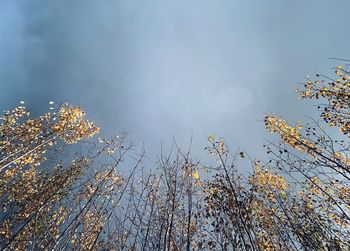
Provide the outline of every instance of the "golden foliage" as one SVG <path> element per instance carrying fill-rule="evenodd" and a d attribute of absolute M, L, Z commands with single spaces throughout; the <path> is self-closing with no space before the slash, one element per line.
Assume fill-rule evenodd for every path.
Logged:
<path fill-rule="evenodd" d="M 315 152 L 317 152 L 321 150 L 317 148 L 314 143 L 307 139 L 301 136 L 299 129 L 303 127 L 301 125 L 297 125 L 294 127 L 290 125 L 286 122 L 286 120 L 273 116 L 266 116 L 265 119 L 265 125 L 268 130 L 272 133 L 278 133 L 280 136 L 283 142 L 302 152 L 306 152 L 312 154 L 310 155 L 315 155 Z"/>

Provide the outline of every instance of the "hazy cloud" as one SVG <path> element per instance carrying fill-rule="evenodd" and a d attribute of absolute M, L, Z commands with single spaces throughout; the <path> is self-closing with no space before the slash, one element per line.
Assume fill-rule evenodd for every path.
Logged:
<path fill-rule="evenodd" d="M 106 134 L 112 134 L 124 129 L 131 131 L 139 141 L 144 141 L 149 152 L 154 154 L 159 148 L 161 138 L 169 143 L 174 135 L 181 144 L 185 144 L 193 132 L 195 139 L 195 152 L 200 153 L 205 140 L 204 135 L 215 134 L 226 138 L 234 147 L 241 146 L 256 154 L 262 153 L 260 147 L 266 135 L 261 121 L 265 112 L 275 112 L 292 119 L 302 119 L 311 106 L 298 101 L 293 92 L 298 82 L 303 81 L 303 75 L 321 72 L 327 73 L 333 62 L 327 58 L 335 56 L 350 58 L 348 51 L 349 33 L 345 30 L 350 2 L 335 3 L 315 1 L 302 1 L 251 3 L 240 1 L 128 1 L 107 0 L 103 1 L 79 0 L 46 1 L 42 0 L 5 0 L 0 2 L 0 102 L 3 109 L 9 108 L 24 98 L 33 109 L 42 110 L 49 100 L 65 100 L 83 106 L 94 120 L 101 126 Z"/>

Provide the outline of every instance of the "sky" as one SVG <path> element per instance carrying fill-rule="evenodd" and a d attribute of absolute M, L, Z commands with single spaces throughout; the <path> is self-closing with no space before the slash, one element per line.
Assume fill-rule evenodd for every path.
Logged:
<path fill-rule="evenodd" d="M 186 147 L 193 135 L 193 153 L 198 156 L 203 156 L 207 136 L 213 134 L 225 138 L 232 149 L 244 149 L 253 157 L 264 155 L 262 145 L 270 137 L 264 128 L 263 119 L 266 113 L 278 114 L 292 121 L 304 120 L 306 115 L 316 115 L 312 104 L 297 98 L 295 90 L 305 79 L 306 75 L 313 76 L 317 73 L 332 74 L 332 67 L 340 63 L 329 58 L 336 57 L 350 59 L 349 45 L 350 34 L 347 29 L 350 6 L 350 1 L 293 0 L 288 1 L 188 0 L 152 0 L 146 1 L 122 0 L 0 0 L 0 110 L 6 110 L 18 105 L 22 99 L 30 109 L 38 113 L 48 110 L 48 101 L 65 101 L 83 107 L 91 120 L 101 127 L 103 136 L 113 135 L 123 130 L 129 131 L 135 141 L 144 144 L 148 155 L 152 157 L 159 153 L 161 144 L 170 145 L 174 136 L 180 146 Z"/>

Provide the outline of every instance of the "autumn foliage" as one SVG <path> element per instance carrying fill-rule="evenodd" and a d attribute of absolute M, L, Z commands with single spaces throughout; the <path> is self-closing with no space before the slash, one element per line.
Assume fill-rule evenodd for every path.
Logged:
<path fill-rule="evenodd" d="M 109 139 L 97 138 L 100 129 L 90 122 L 81 108 L 63 103 L 55 108 L 55 112 L 49 112 L 34 118 L 23 104 L 6 113 L 1 117 L 0 132 L 0 248 L 8 250 L 350 250 L 350 151 L 348 141 L 350 130 L 350 78 L 348 70 L 339 65 L 335 69 L 335 79 L 317 74 L 314 80 L 308 78 L 298 93 L 302 99 L 319 99 L 319 116 L 304 123 L 293 124 L 278 116 L 270 115 L 265 116 L 265 128 L 280 139 L 264 144 L 267 154 L 260 159 L 250 159 L 245 152 L 232 152 L 224 140 L 213 135 L 208 137 L 208 145 L 204 148 L 217 164 L 208 165 L 193 157 L 190 152 L 181 150 L 175 143 L 169 154 L 162 152 L 151 167 L 144 165 L 145 150 L 130 141 L 126 132 Z M 249 173 L 241 173 L 237 165 L 247 165 L 251 167 Z M 332 129 L 337 128 L 339 133 Z"/>

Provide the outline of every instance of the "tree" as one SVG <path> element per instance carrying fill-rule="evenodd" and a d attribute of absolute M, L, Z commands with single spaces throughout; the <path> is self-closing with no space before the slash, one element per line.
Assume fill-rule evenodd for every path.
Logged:
<path fill-rule="evenodd" d="M 348 137 L 350 130 L 350 78 L 347 70 L 340 66 L 335 69 L 336 80 L 318 74 L 315 80 L 307 79 L 303 89 L 297 91 L 302 98 L 327 100 L 319 105 L 320 119 L 312 119 L 304 125 L 299 122 L 294 125 L 277 116 L 269 115 L 265 116 L 265 126 L 269 131 L 278 135 L 280 139 L 266 144 L 267 160 L 251 159 L 246 152 L 232 153 L 223 139 L 209 136 L 207 150 L 217 164 L 207 165 L 193 157 L 189 150 L 184 153 L 175 142 L 169 154 L 161 153 L 155 162 L 148 168 L 143 162 L 146 151 L 130 141 L 126 132 L 109 139 L 91 139 L 99 130 L 93 123 L 87 120 L 81 108 L 64 104 L 58 107 L 56 113 L 47 113 L 34 119 L 23 105 L 5 113 L 1 118 L 0 131 L 0 243 L 1 249 L 20 250 L 226 250 L 348 250 L 350 231 L 350 163 Z M 243 162 L 250 167 L 250 174 L 241 173 L 238 167 Z M 340 133 L 339 137 L 332 128 L 337 128 Z"/>
<path fill-rule="evenodd" d="M 320 116 L 324 121 L 312 120 L 303 127 L 299 122 L 294 126 L 289 125 L 286 120 L 272 115 L 265 116 L 265 125 L 270 132 L 280 134 L 281 142 L 271 142 L 266 146 L 267 152 L 271 157 L 264 163 L 258 160 L 251 161 L 253 173 L 250 177 L 245 178 L 237 171 L 236 159 L 247 156 L 242 152 L 232 155 L 225 146 L 225 142 L 221 139 L 217 140 L 211 135 L 208 139 L 210 144 L 207 148 L 210 154 L 214 155 L 219 164 L 215 169 L 215 176 L 208 181 L 205 190 L 207 194 L 206 199 L 206 211 L 205 216 L 209 222 L 210 236 L 205 239 L 208 248 L 218 250 L 346 250 L 350 246 L 349 239 L 349 213 L 350 207 L 349 192 L 349 146 L 344 136 L 337 140 L 335 135 L 326 132 L 325 126 L 338 127 L 341 134 L 348 135 L 350 127 L 350 96 L 349 92 L 350 82 L 349 72 L 339 65 L 335 70 L 338 79 L 333 79 L 318 75 L 315 81 L 308 79 L 304 86 L 305 90 L 297 90 L 303 99 L 318 99 L 323 98 L 327 100 L 327 104 L 320 104 L 318 108 L 322 110 Z"/>
<path fill-rule="evenodd" d="M 298 91 L 301 97 L 305 99 L 321 99 L 327 102 L 318 105 L 321 120 L 312 120 L 304 126 L 300 124 L 292 126 L 282 119 L 275 116 L 266 116 L 265 121 L 267 129 L 272 132 L 279 134 L 282 140 L 281 144 L 272 143 L 267 147 L 267 151 L 272 157 L 272 164 L 274 168 L 280 170 L 291 178 L 295 187 L 299 188 L 300 200 L 304 202 L 305 208 L 313 215 L 307 214 L 315 223 L 317 228 L 315 230 L 319 238 L 317 248 L 327 250 L 344 249 L 350 246 L 349 238 L 350 202 L 350 190 L 349 181 L 350 175 L 349 146 L 347 139 L 350 127 L 350 81 L 349 72 L 341 66 L 335 68 L 336 79 L 317 74 L 315 80 L 307 79 L 303 89 Z M 326 126 L 338 128 L 341 135 L 337 136 L 335 132 L 326 130 Z M 313 236 L 310 244 L 317 236 Z"/>

